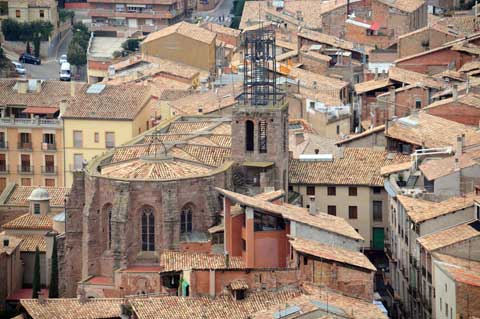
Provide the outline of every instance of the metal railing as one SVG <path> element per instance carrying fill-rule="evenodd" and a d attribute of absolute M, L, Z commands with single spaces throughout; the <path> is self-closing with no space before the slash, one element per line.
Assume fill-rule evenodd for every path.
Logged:
<path fill-rule="evenodd" d="M 57 150 L 56 143 L 42 143 L 42 150 L 47 151 L 53 151 Z"/>
<path fill-rule="evenodd" d="M 25 174 L 33 174 L 34 172 L 34 167 L 30 165 L 18 165 L 18 173 Z"/>
<path fill-rule="evenodd" d="M 8 142 L 6 141 L 0 141 L 0 149 L 3 150 L 8 149 Z"/>
<path fill-rule="evenodd" d="M 56 166 L 52 166 L 48 165 L 49 166 L 42 166 L 41 169 L 42 174 L 49 175 L 56 175 L 58 171 Z"/>
<path fill-rule="evenodd" d="M 29 143 L 19 141 L 18 144 L 18 149 L 21 150 L 30 150 L 31 152 L 32 148 L 32 144 L 31 142 L 27 142 Z"/>
<path fill-rule="evenodd" d="M 61 127 L 61 121 L 57 119 L 52 119 L 30 118 L 17 118 L 12 117 L 8 118 L 0 118 L 0 125 L 7 126 L 15 126 L 30 127 L 34 126 L 51 127 Z"/>

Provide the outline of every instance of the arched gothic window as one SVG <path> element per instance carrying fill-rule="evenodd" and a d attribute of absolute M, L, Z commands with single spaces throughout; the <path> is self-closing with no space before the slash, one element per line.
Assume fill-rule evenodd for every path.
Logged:
<path fill-rule="evenodd" d="M 154 242 L 155 238 L 154 230 L 155 232 L 154 219 L 154 211 L 152 207 L 146 206 L 141 209 L 141 231 L 142 251 L 155 251 L 155 246 Z"/>
<path fill-rule="evenodd" d="M 193 228 L 192 225 L 192 221 L 193 209 L 192 205 L 187 204 L 182 208 L 181 215 L 181 227 L 180 231 L 182 234 L 187 233 L 191 233 Z"/>
<path fill-rule="evenodd" d="M 252 121 L 248 120 L 245 123 L 245 143 L 246 151 L 253 151 L 254 149 L 254 124 Z"/>

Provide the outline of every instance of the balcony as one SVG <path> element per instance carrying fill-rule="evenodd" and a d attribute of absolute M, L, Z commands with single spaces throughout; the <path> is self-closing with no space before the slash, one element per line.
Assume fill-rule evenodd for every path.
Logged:
<path fill-rule="evenodd" d="M 6 163 L 4 162 L 5 163 L 0 163 L 0 174 L 10 173 L 9 172 L 8 167 Z"/>
<path fill-rule="evenodd" d="M 55 151 L 57 150 L 56 146 L 56 143 L 42 143 L 42 150 L 45 151 Z"/>
<path fill-rule="evenodd" d="M 58 128 L 62 128 L 62 122 L 57 119 L 51 119 L 29 118 L 17 118 L 12 117 L 8 118 L 0 118 L 0 125 L 4 127 L 39 127 Z"/>
<path fill-rule="evenodd" d="M 91 9 L 87 14 L 91 17 L 117 18 L 129 18 L 152 19 L 171 19 L 183 13 L 183 10 L 177 10 L 173 9 L 169 10 L 162 10 L 156 11 L 152 10 L 134 11 L 119 11 L 103 9 Z"/>
<path fill-rule="evenodd" d="M 129 0 L 128 3 L 131 4 L 142 4 L 161 5 L 168 5 L 173 4 L 178 2 L 178 0 Z M 106 3 L 117 4 L 121 4 L 125 3 L 125 1 L 113 0 L 88 0 L 89 3 Z"/>
<path fill-rule="evenodd" d="M 22 141 L 18 142 L 18 150 L 31 151 L 32 151 L 32 144 L 31 142 L 25 143 L 27 142 L 20 142 Z"/>
<path fill-rule="evenodd" d="M 56 166 L 52 166 L 48 165 L 50 166 L 42 166 L 41 168 L 42 174 L 47 175 L 57 175 L 58 171 Z"/>
<path fill-rule="evenodd" d="M 32 174 L 34 173 L 34 169 L 33 166 L 29 165 L 19 165 L 18 168 L 18 173 L 23 174 Z"/>

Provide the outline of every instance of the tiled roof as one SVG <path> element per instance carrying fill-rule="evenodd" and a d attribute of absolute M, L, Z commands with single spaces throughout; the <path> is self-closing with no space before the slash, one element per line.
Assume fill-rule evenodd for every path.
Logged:
<path fill-rule="evenodd" d="M 462 72 L 467 72 L 480 69 L 480 61 L 471 61 L 466 63 L 457 71 Z"/>
<path fill-rule="evenodd" d="M 210 255 L 205 253 L 187 252 L 163 251 L 160 257 L 160 264 L 163 272 L 180 271 L 194 269 L 202 270 L 215 269 L 243 269 L 245 266 L 242 257 L 232 256 L 229 257 L 229 263 L 227 266 L 225 256 L 221 255 Z"/>
<path fill-rule="evenodd" d="M 227 27 L 216 23 L 210 22 L 205 22 L 200 25 L 201 27 L 206 29 L 212 32 L 214 32 L 218 34 L 224 34 L 229 36 L 238 37 L 240 36 L 241 32 L 240 30 Z"/>
<path fill-rule="evenodd" d="M 424 4 L 425 4 L 425 1 L 419 0 L 377 0 L 390 7 L 392 7 L 405 12 L 412 12 L 416 10 Z"/>
<path fill-rule="evenodd" d="M 439 80 L 425 74 L 412 71 L 408 70 L 398 67 L 394 67 L 390 67 L 388 72 L 388 76 L 390 80 L 396 81 L 413 85 L 419 84 L 428 87 L 437 89 L 441 89 L 445 86 L 443 82 Z"/>
<path fill-rule="evenodd" d="M 301 291 L 295 288 L 290 289 L 277 291 L 278 292 L 263 291 L 247 293 L 246 298 L 240 301 L 236 301 L 230 296 L 221 295 L 215 298 L 203 297 L 185 297 L 169 296 L 131 299 L 130 302 L 138 319 L 163 318 L 188 319 L 199 319 L 203 318 L 214 319 L 243 319 L 248 318 L 250 314 L 277 305 L 284 304 L 293 298 L 300 295 Z"/>
<path fill-rule="evenodd" d="M 480 231 L 471 226 L 471 222 L 458 225 L 442 230 L 423 236 L 417 239 L 417 240 L 423 247 L 429 251 L 432 251 L 455 244 L 472 238 L 480 236 Z"/>
<path fill-rule="evenodd" d="M 185 96 L 185 97 L 168 102 L 175 115 L 198 115 L 212 113 L 237 104 L 236 95 L 241 94 L 241 89 L 238 85 L 232 88 L 233 87 L 229 85 L 215 90 L 209 90 L 206 92 L 201 92 Z"/>
<path fill-rule="evenodd" d="M 46 243 L 44 236 L 30 235 L 25 235 L 21 234 L 16 236 L 22 239 L 22 241 L 20 245 L 20 248 L 21 252 L 34 252 L 36 251 L 36 247 L 38 247 L 40 252 L 46 252 L 47 248 Z"/>
<path fill-rule="evenodd" d="M 393 83 L 387 78 L 384 79 L 372 80 L 359 83 L 354 85 L 354 88 L 357 94 L 362 94 L 371 91 L 390 86 Z"/>
<path fill-rule="evenodd" d="M 34 189 L 38 188 L 34 186 L 25 186 L 15 185 L 13 189 L 10 194 L 8 194 L 7 198 L 3 205 L 12 206 L 23 206 L 28 207 L 29 203 L 28 198 Z M 49 187 L 43 186 L 48 192 L 50 196 L 50 206 L 55 207 L 63 207 L 65 198 L 70 193 L 70 188 L 62 187 Z"/>
<path fill-rule="evenodd" d="M 456 99 L 452 97 L 452 98 L 443 99 L 432 103 L 425 107 L 424 110 L 429 110 L 443 105 L 447 105 L 451 103 L 459 103 L 476 108 L 480 108 L 480 95 L 475 94 L 473 93 L 472 93 L 460 96 Z"/>
<path fill-rule="evenodd" d="M 58 106 L 58 103 L 62 100 L 71 98 L 70 94 L 71 94 L 70 86 L 73 85 L 76 87 L 76 91 L 78 91 L 86 84 L 82 82 L 68 82 L 48 80 L 43 82 L 40 92 L 32 91 L 25 94 L 17 93 L 16 87 L 16 79 L 0 79 L 0 105 L 15 105 L 36 106 L 47 107 Z"/>
<path fill-rule="evenodd" d="M 282 190 L 278 190 L 276 191 L 267 192 L 261 193 L 256 195 L 255 198 L 267 201 L 271 201 L 282 198 L 285 194 L 286 193 Z"/>
<path fill-rule="evenodd" d="M 300 252 L 325 259 L 334 261 L 366 269 L 372 271 L 376 271 L 375 267 L 365 255 L 357 251 L 349 250 L 334 246 L 330 246 L 314 241 L 298 238 L 290 239 L 290 243 L 294 249 Z"/>
<path fill-rule="evenodd" d="M 385 131 L 386 136 L 412 144 L 429 148 L 454 146 L 458 136 L 465 134 L 465 146 L 471 146 L 480 144 L 480 134 L 473 128 L 457 122 L 452 121 L 420 111 L 407 117 L 389 121 L 388 127 Z"/>
<path fill-rule="evenodd" d="M 471 269 L 472 271 L 480 273 L 480 261 L 475 260 L 471 259 L 462 258 L 449 255 L 437 252 L 433 252 L 432 255 L 434 259 L 445 263 L 457 265 L 457 266 Z"/>
<path fill-rule="evenodd" d="M 480 271 L 474 271 L 466 267 L 462 267 L 456 264 L 451 264 L 443 262 L 437 262 L 436 264 L 451 277 L 454 281 L 471 286 L 480 287 Z"/>
<path fill-rule="evenodd" d="M 389 317 L 383 313 L 380 308 L 371 301 L 367 301 L 359 298 L 350 297 L 325 287 L 319 287 L 305 282 L 302 287 L 305 293 L 297 297 L 291 298 L 288 302 L 288 306 L 295 306 L 299 307 L 300 311 L 296 313 L 300 315 L 314 313 L 319 310 L 319 318 L 325 319 L 340 318 L 363 319 L 386 319 Z M 279 307 L 274 306 L 251 315 L 252 319 L 266 319 L 279 318 Z M 339 316 L 333 315 L 333 308 L 339 312 Z M 331 313 L 323 316 L 329 309 Z M 282 310 L 286 308 L 280 308 Z"/>
<path fill-rule="evenodd" d="M 248 289 L 248 283 L 246 281 L 242 280 L 235 280 L 230 283 L 230 288 L 233 290 L 237 290 Z"/>
<path fill-rule="evenodd" d="M 89 319 L 112 318 L 116 318 L 120 317 L 120 305 L 125 301 L 120 298 L 98 298 L 88 299 L 84 302 L 82 302 L 78 299 L 74 298 L 70 299 L 46 299 L 42 302 L 37 299 L 23 299 L 19 302 L 33 319 L 59 319 L 76 318 Z"/>
<path fill-rule="evenodd" d="M 282 73 L 281 69 L 289 70 L 283 75 L 288 76 L 288 77 L 299 81 L 300 86 L 306 87 L 312 89 L 325 92 L 338 92 L 349 85 L 349 83 L 336 78 L 330 77 L 317 73 L 312 72 L 298 68 L 290 67 L 284 64 L 284 68 L 277 67 L 276 69 L 278 73 Z M 278 63 L 279 66 L 283 64 Z"/>
<path fill-rule="evenodd" d="M 176 33 L 189 38 L 208 44 L 212 43 L 215 39 L 216 35 L 215 33 L 202 28 L 197 25 L 182 21 L 158 31 L 150 33 L 142 43 L 143 44 L 171 35 Z"/>
<path fill-rule="evenodd" d="M 391 174 L 397 172 L 407 170 L 411 168 L 412 167 L 412 163 L 410 161 L 406 161 L 406 162 L 395 164 L 388 165 L 381 167 L 380 172 L 380 173 L 382 176 Z"/>
<path fill-rule="evenodd" d="M 151 98 L 151 88 L 148 86 L 139 86 L 132 84 L 123 84 L 121 85 L 106 85 L 104 89 L 99 93 L 88 93 L 85 88 L 80 92 L 76 96 L 70 103 L 63 117 L 65 118 L 86 119 L 101 119 L 124 120 L 133 120 Z"/>
<path fill-rule="evenodd" d="M 1 226 L 3 229 L 26 230 L 52 230 L 53 226 L 53 222 L 51 217 L 46 215 L 36 215 L 27 213 Z"/>
<path fill-rule="evenodd" d="M 337 142 L 335 143 L 338 145 L 355 140 L 375 133 L 382 132 L 385 130 L 385 125 L 380 125 L 364 131 L 360 133 L 357 134 L 353 134 L 344 139 Z"/>
<path fill-rule="evenodd" d="M 454 160 L 458 157 L 456 155 L 442 158 L 425 159 L 419 167 L 419 169 L 428 180 L 432 181 L 438 178 L 449 175 L 454 173 L 456 169 L 462 169 L 478 165 L 480 165 L 480 150 L 473 150 L 460 154 L 458 163 Z"/>
<path fill-rule="evenodd" d="M 205 129 L 218 124 L 218 122 L 214 122 L 206 120 L 202 121 L 203 120 L 198 120 L 196 121 L 176 121 L 171 124 L 168 129 L 168 133 L 175 133 L 179 134 L 192 133 Z"/>
<path fill-rule="evenodd" d="M 354 51 L 358 50 L 357 46 L 352 42 L 338 38 L 334 36 L 319 32 L 307 29 L 303 29 L 299 32 L 298 36 L 304 38 L 320 43 L 326 44 L 332 47 L 339 48 L 350 51 Z M 367 54 L 374 48 L 365 45 L 365 50 Z"/>
<path fill-rule="evenodd" d="M 5 232 L 1 232 L 3 233 L 0 233 L 0 245 L 1 243 L 0 250 L 0 254 L 5 253 L 8 255 L 12 254 L 15 250 L 21 243 L 22 239 L 21 238 L 17 236 L 5 235 Z M 4 240 L 6 240 L 7 238 L 9 241 L 8 247 L 4 245 Z"/>
<path fill-rule="evenodd" d="M 409 217 L 413 222 L 418 223 L 462 210 L 473 206 L 475 201 L 480 198 L 474 193 L 470 193 L 464 196 L 456 196 L 440 202 L 435 202 L 417 198 L 401 195 L 397 196 L 398 201 L 402 204 Z"/>
<path fill-rule="evenodd" d="M 317 228 L 322 229 L 326 231 L 357 240 L 364 240 L 345 219 L 323 213 L 318 213 L 314 215 L 309 214 L 308 210 L 304 208 L 287 204 L 283 204 L 279 205 L 253 197 L 248 196 L 223 189 L 219 188 L 215 188 L 219 193 L 231 199 L 235 202 L 243 205 L 255 208 L 258 210 L 280 215 L 284 218 L 290 220 Z"/>
<path fill-rule="evenodd" d="M 470 35 L 478 30 L 476 29 L 475 22 L 476 20 L 474 15 L 455 15 L 448 17 L 444 17 L 440 19 L 435 21 L 435 24 L 440 25 L 444 27 L 453 26 L 453 28 L 463 34 Z"/>
<path fill-rule="evenodd" d="M 380 173 L 380 168 L 386 165 L 401 163 L 409 160 L 409 156 L 398 154 L 390 154 L 385 151 L 368 148 L 345 148 L 344 153 L 342 158 L 335 156 L 332 161 L 303 161 L 296 159 L 292 159 L 289 164 L 289 180 L 291 184 L 314 184 L 337 185 L 352 185 L 383 186 L 383 178 Z"/>

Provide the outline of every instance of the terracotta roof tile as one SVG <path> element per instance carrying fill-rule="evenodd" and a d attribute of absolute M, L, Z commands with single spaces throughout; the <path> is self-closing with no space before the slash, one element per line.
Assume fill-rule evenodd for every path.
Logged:
<path fill-rule="evenodd" d="M 277 304 L 284 304 L 293 298 L 301 294 L 300 289 L 291 288 L 287 290 L 281 290 L 276 292 L 264 291 L 247 293 L 245 300 L 236 301 L 230 296 L 219 296 L 215 298 L 203 297 L 181 297 L 173 296 L 142 298 L 137 298 L 130 300 L 133 309 L 139 319 L 162 318 L 172 318 L 172 311 L 175 311 L 175 319 L 200 319 L 204 317 L 211 319 L 223 319 L 227 318 L 236 319 L 241 319 L 246 318 L 251 314 Z"/>
<path fill-rule="evenodd" d="M 419 167 L 419 169 L 428 180 L 432 181 L 438 178 L 449 175 L 454 173 L 456 169 L 464 169 L 469 167 L 476 166 L 480 165 L 480 150 L 473 150 L 462 154 L 458 158 L 459 160 L 457 164 L 456 161 L 457 155 L 441 158 L 425 159 Z"/>
<path fill-rule="evenodd" d="M 388 72 L 388 76 L 390 80 L 396 81 L 413 85 L 419 84 L 428 87 L 437 89 L 441 89 L 445 87 L 445 84 L 440 80 L 434 78 L 425 74 L 412 71 L 408 70 L 398 67 L 390 67 Z"/>
<path fill-rule="evenodd" d="M 406 161 L 406 162 L 395 164 L 388 165 L 381 167 L 380 172 L 380 173 L 382 176 L 391 174 L 397 172 L 407 170 L 411 168 L 412 167 L 412 163 L 410 161 Z"/>
<path fill-rule="evenodd" d="M 176 33 L 195 40 L 209 44 L 215 40 L 216 34 L 212 32 L 200 27 L 197 25 L 186 22 L 180 22 L 175 24 L 158 31 L 150 33 L 147 37 L 142 43 L 143 44 L 171 35 Z"/>
<path fill-rule="evenodd" d="M 335 143 L 336 144 L 338 145 L 355 140 L 369 135 L 372 134 L 384 131 L 385 129 L 385 125 L 380 125 L 364 131 L 360 133 L 356 134 L 349 135 L 348 137 Z"/>
<path fill-rule="evenodd" d="M 47 248 L 46 243 L 44 236 L 29 235 L 25 235 L 21 234 L 22 235 L 15 235 L 18 237 L 22 239 L 22 241 L 20 245 L 20 250 L 23 252 L 34 252 L 36 251 L 36 247 L 38 247 L 40 252 L 46 252 Z"/>
<path fill-rule="evenodd" d="M 429 148 L 454 146 L 458 136 L 465 134 L 465 145 L 468 149 L 469 146 L 480 145 L 480 133 L 473 128 L 457 122 L 452 121 L 420 111 L 414 115 L 394 120 L 389 122 L 388 127 L 385 131 L 386 136 L 419 146 L 423 146 Z"/>
<path fill-rule="evenodd" d="M 65 118 L 86 119 L 102 119 L 125 120 L 133 120 L 137 115 L 146 105 L 151 97 L 151 88 L 148 86 L 139 86 L 132 84 L 124 84 L 120 85 L 106 85 L 104 89 L 99 93 L 87 93 L 86 87 L 72 99 L 63 117 Z M 93 84 L 98 86 L 99 84 Z"/>
<path fill-rule="evenodd" d="M 435 202 L 417 198 L 410 197 L 402 195 L 398 195 L 397 198 L 404 208 L 411 220 L 416 223 L 420 223 L 427 220 L 455 212 L 473 206 L 475 201 L 480 198 L 475 193 L 471 193 L 464 196 L 453 197 L 440 202 Z"/>
<path fill-rule="evenodd" d="M 46 215 L 36 215 L 27 213 L 27 214 L 21 216 L 1 226 L 3 229 L 26 230 L 53 230 L 53 222 L 51 217 Z"/>
<path fill-rule="evenodd" d="M 294 249 L 300 252 L 308 254 L 314 256 L 319 257 L 323 259 L 330 260 L 363 268 L 372 271 L 376 271 L 375 267 L 369 260 L 365 255 L 360 252 L 356 251 L 349 250 L 338 247 L 330 246 L 317 242 L 309 240 L 298 238 L 290 239 L 290 243 Z"/>
<path fill-rule="evenodd" d="M 371 91 L 390 86 L 393 83 L 388 78 L 384 79 L 372 80 L 359 83 L 354 85 L 354 88 L 357 94 L 362 94 Z"/>
<path fill-rule="evenodd" d="M 334 157 L 333 161 L 302 161 L 298 159 L 291 159 L 289 165 L 289 181 L 293 184 L 317 184 L 340 185 L 354 185 L 383 186 L 383 178 L 380 173 L 380 168 L 386 165 L 402 163 L 409 160 L 409 156 L 398 154 L 389 155 L 387 151 L 376 150 L 369 148 L 345 148 L 343 158 Z"/>
<path fill-rule="evenodd" d="M 405 12 L 412 12 L 416 10 L 420 7 L 425 4 L 425 1 L 421 0 L 377 0 L 380 2 L 390 7 L 392 7 Z"/>
<path fill-rule="evenodd" d="M 480 287 L 480 271 L 474 271 L 468 268 L 460 266 L 456 264 L 451 264 L 443 262 L 437 262 L 436 264 L 450 276 L 454 281 L 465 284 L 471 286 Z"/>
<path fill-rule="evenodd" d="M 221 255 L 211 255 L 203 253 L 187 252 L 163 251 L 160 257 L 160 264 L 163 272 L 180 271 L 194 269 L 202 270 L 213 269 L 241 269 L 245 267 L 242 257 L 230 256 L 229 259 L 229 263 L 227 266 L 225 256 Z"/>
<path fill-rule="evenodd" d="M 319 32 L 307 29 L 303 29 L 299 32 L 298 36 L 313 41 L 320 43 L 326 44 L 330 46 L 335 48 L 339 48 L 350 51 L 357 51 L 358 49 L 354 43 L 347 40 L 341 39 L 334 36 Z M 367 54 L 374 48 L 369 46 L 364 46 Z"/>
<path fill-rule="evenodd" d="M 323 213 L 319 213 L 315 215 L 310 214 L 307 209 L 289 204 L 275 204 L 267 201 L 219 188 L 215 188 L 219 193 L 231 199 L 235 202 L 244 205 L 258 209 L 258 210 L 280 215 L 284 218 L 300 223 L 310 225 L 310 226 L 357 240 L 364 240 L 345 219 Z"/>
<path fill-rule="evenodd" d="M 100 298 L 88 299 L 84 302 L 81 303 L 79 299 L 47 299 L 41 303 L 38 299 L 23 299 L 19 302 L 33 319 L 49 319 L 76 318 L 89 319 L 112 318 L 120 317 L 120 305 L 125 301 L 120 298 L 112 298 L 106 299 Z"/>
<path fill-rule="evenodd" d="M 34 186 L 24 186 L 16 185 L 13 190 L 8 196 L 6 200 L 3 205 L 12 206 L 23 206 L 28 207 L 29 203 L 28 198 L 34 189 L 38 188 Z M 49 187 L 43 186 L 48 192 L 50 196 L 50 206 L 55 207 L 63 207 L 65 198 L 70 193 L 70 188 L 62 187 Z"/>
<path fill-rule="evenodd" d="M 471 222 L 458 225 L 442 230 L 423 236 L 416 240 L 426 249 L 431 252 L 438 249 L 445 247 L 473 238 L 480 236 L 480 231 L 471 226 Z"/>
<path fill-rule="evenodd" d="M 443 105 L 447 105 L 454 102 L 459 103 L 476 108 L 480 108 L 480 95 L 478 95 L 473 93 L 471 94 L 463 95 L 459 96 L 456 100 L 452 97 L 452 98 L 443 99 L 432 103 L 426 106 L 423 110 L 427 111 L 431 109 L 436 108 Z"/>
<path fill-rule="evenodd" d="M 249 288 L 248 283 L 244 280 L 235 280 L 230 283 L 230 288 L 233 290 L 242 290 L 247 289 Z"/>

